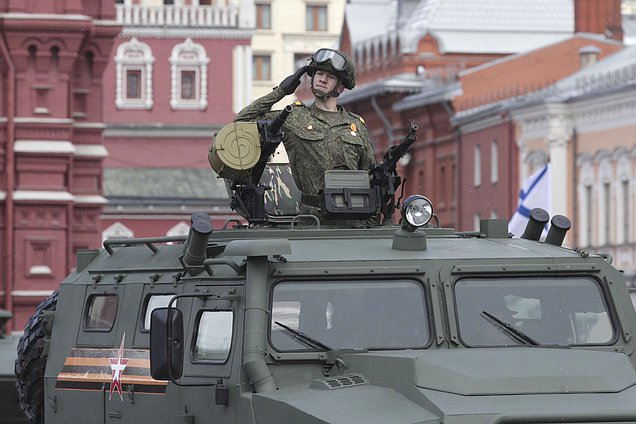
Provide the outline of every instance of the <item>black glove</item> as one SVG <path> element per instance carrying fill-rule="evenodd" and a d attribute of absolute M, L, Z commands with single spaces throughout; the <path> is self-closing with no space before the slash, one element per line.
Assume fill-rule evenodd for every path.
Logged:
<path fill-rule="evenodd" d="M 285 78 L 278 86 L 283 90 L 286 95 L 290 95 L 293 94 L 300 84 L 301 76 L 306 73 L 308 66 L 304 66 L 299 68 L 295 73 Z"/>

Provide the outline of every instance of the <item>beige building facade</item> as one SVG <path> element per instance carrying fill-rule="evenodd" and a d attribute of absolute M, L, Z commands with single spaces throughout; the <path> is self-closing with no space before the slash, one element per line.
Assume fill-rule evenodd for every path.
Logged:
<path fill-rule="evenodd" d="M 636 184 L 633 180 L 636 175 L 636 80 L 636 47 L 629 47 L 557 84 L 553 95 L 536 104 L 517 109 L 513 113 L 517 126 L 521 178 L 526 177 L 549 160 L 550 166 L 550 214 L 564 214 L 572 220 L 573 226 L 566 240 L 567 245 L 592 252 L 610 253 L 616 267 L 624 271 L 627 281 L 636 287 Z"/>
<path fill-rule="evenodd" d="M 345 0 L 257 0 L 255 4 L 256 12 L 256 30 L 253 36 L 251 45 L 252 63 L 251 75 L 252 83 L 252 100 L 271 92 L 272 88 L 302 65 L 307 57 L 321 47 L 329 47 L 336 48 L 344 18 Z M 280 104 L 287 104 L 294 100 L 290 97 L 282 100 Z"/>

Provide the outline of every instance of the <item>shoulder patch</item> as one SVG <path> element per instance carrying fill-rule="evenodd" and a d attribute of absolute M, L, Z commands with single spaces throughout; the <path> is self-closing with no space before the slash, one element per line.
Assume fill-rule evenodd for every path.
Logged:
<path fill-rule="evenodd" d="M 366 126 L 366 123 L 364 119 L 360 116 L 352 112 L 347 111 L 350 115 L 359 120 L 362 124 Z"/>

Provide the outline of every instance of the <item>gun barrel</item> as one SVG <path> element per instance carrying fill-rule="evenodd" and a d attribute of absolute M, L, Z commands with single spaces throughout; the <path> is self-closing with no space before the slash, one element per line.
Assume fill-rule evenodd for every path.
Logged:
<path fill-rule="evenodd" d="M 288 116 L 293 109 L 293 105 L 287 105 L 273 120 L 269 126 L 268 131 L 270 134 L 274 134 L 278 133 Z"/>

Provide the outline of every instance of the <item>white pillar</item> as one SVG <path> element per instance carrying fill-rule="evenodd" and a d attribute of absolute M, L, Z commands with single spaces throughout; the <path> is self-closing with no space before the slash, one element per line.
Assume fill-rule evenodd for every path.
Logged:
<path fill-rule="evenodd" d="M 549 139 L 549 156 L 551 172 L 550 173 L 550 185 L 551 191 L 550 196 L 551 216 L 558 214 L 566 216 L 569 214 L 567 208 L 569 199 L 568 190 L 569 183 L 568 174 L 568 165 L 567 146 L 570 138 Z"/>
<path fill-rule="evenodd" d="M 568 189 L 571 184 L 568 175 L 569 166 L 568 149 L 572 132 L 572 120 L 566 105 L 559 103 L 548 104 L 549 117 L 547 141 L 548 141 L 548 151 L 551 170 L 550 175 L 550 182 L 551 192 L 550 197 L 551 209 L 550 213 L 552 216 L 558 214 L 568 216 L 568 205 L 571 199 Z"/>
<path fill-rule="evenodd" d="M 252 81 L 252 51 L 250 46 L 236 46 L 233 50 L 233 96 L 232 100 L 233 104 L 233 112 L 237 113 L 251 102 L 252 92 L 251 93 Z"/>

